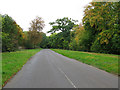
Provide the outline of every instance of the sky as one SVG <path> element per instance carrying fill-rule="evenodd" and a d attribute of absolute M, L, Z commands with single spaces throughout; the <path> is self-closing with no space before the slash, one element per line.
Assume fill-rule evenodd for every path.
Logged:
<path fill-rule="evenodd" d="M 45 22 L 45 26 L 43 30 L 47 35 L 48 37 L 50 34 L 46 32 L 48 31 L 52 28 L 49 24 L 49 22 L 52 22 L 59 18 L 68 17 L 79 21 L 78 24 L 82 22 L 82 20 L 84 13 L 84 7 L 89 4 L 88 3 L 92 1 L 93 0 L 1 0 L 0 3 L 0 14 L 7 14 L 12 17 L 23 30 L 24 31 L 28 31 L 29 29 L 31 20 L 35 19 L 36 17 L 37 16 L 42 17 Z"/>

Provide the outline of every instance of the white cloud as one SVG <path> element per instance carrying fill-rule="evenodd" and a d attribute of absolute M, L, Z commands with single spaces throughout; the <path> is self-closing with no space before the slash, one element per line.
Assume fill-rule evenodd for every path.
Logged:
<path fill-rule="evenodd" d="M 58 18 L 68 17 L 76 20 L 79 20 L 79 24 L 81 22 L 83 15 L 84 6 L 88 4 L 88 3 L 92 1 L 93 0 L 1 0 L 0 9 L 0 13 L 3 14 L 7 14 L 13 18 L 23 29 L 25 31 L 27 31 L 30 25 L 29 26 L 30 21 L 34 19 L 37 16 L 39 16 L 43 18 L 45 22 L 46 25 L 43 31 L 44 32 L 46 32 L 50 30 L 51 26 L 50 27 L 49 22 L 54 21 Z M 48 33 L 47 35 L 49 35 Z"/>

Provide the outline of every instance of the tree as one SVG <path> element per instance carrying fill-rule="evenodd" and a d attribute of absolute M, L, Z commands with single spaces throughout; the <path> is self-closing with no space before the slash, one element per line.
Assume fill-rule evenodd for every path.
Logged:
<path fill-rule="evenodd" d="M 18 44 L 21 46 L 23 46 L 23 40 L 25 37 L 25 33 L 24 35 L 23 30 L 17 23 L 16 26 L 18 30 L 17 35 L 18 33 Z"/>
<path fill-rule="evenodd" d="M 60 31 L 65 32 L 71 31 L 71 30 L 75 24 L 76 21 L 77 23 L 77 20 L 74 20 L 70 18 L 70 19 L 67 17 L 65 17 L 61 19 L 57 19 L 55 22 L 51 22 L 48 24 L 52 25 L 52 29 L 49 31 L 47 32 L 50 33 L 48 32 L 55 33 L 56 31 Z"/>
<path fill-rule="evenodd" d="M 59 35 L 57 41 L 60 42 L 58 41 L 62 42 L 59 44 L 63 46 L 59 46 L 60 48 L 69 49 L 70 37 L 70 32 L 77 21 L 78 20 L 74 20 L 70 18 L 70 19 L 66 17 L 65 17 L 61 19 L 58 19 L 54 22 L 50 22 L 50 25 L 52 25 L 52 29 L 49 31 L 47 32 L 50 33 L 54 33 L 58 31 L 60 31 Z"/>
<path fill-rule="evenodd" d="M 33 45 L 33 48 L 35 48 L 37 44 L 41 42 L 42 38 L 41 32 L 43 29 L 45 25 L 43 20 L 42 19 L 42 18 L 37 16 L 36 19 L 32 20 L 30 24 L 32 26 L 29 28 L 28 37 L 29 41 L 30 40 Z"/>
<path fill-rule="evenodd" d="M 112 30 L 106 30 L 98 34 L 98 35 L 95 41 L 91 47 L 91 50 L 95 52 L 110 53 L 116 54 L 120 54 L 120 30 L 116 29 Z"/>
<path fill-rule="evenodd" d="M 89 29 L 89 31 L 84 29 L 84 27 L 81 23 L 80 25 L 76 25 L 73 27 L 73 31 L 71 33 L 71 40 L 72 38 L 70 45 L 71 49 L 74 50 L 79 50 L 86 51 L 90 51 L 90 47 L 93 39 L 92 34 L 92 33 Z"/>
<path fill-rule="evenodd" d="M 48 38 L 49 42 L 48 41 L 49 48 L 58 48 L 58 44 L 57 37 L 58 39 L 57 34 L 58 33 L 53 33 L 55 34 L 51 34 Z"/>
<path fill-rule="evenodd" d="M 119 33 L 120 27 L 119 22 L 120 22 L 118 18 L 118 13 L 120 12 L 119 5 L 120 7 L 120 3 L 118 2 L 91 2 L 85 9 L 84 13 L 83 22 L 85 30 L 90 31 L 91 31 L 93 36 L 94 36 L 94 38 L 92 42 L 93 43 L 91 47 L 91 50 L 95 52 L 101 52 L 110 53 L 114 53 L 118 54 L 119 53 L 118 50 L 120 50 L 119 43 Z"/>
<path fill-rule="evenodd" d="M 30 38 L 28 36 L 28 31 L 24 31 L 24 37 L 23 42 L 24 48 L 29 49 L 33 48 L 34 47 L 32 43 L 31 42 Z"/>
<path fill-rule="evenodd" d="M 2 15 L 0 13 L 0 52 L 2 52 Z"/>
<path fill-rule="evenodd" d="M 48 38 L 45 33 L 41 32 L 42 36 L 42 40 L 39 44 L 40 47 L 43 48 L 49 48 L 48 43 Z"/>
<path fill-rule="evenodd" d="M 45 25 L 43 19 L 42 18 L 37 16 L 34 20 L 31 21 L 30 26 L 32 26 L 28 29 L 31 31 L 35 31 L 33 30 L 40 32 L 42 31 Z"/>
<path fill-rule="evenodd" d="M 116 20 L 118 16 L 116 15 L 114 11 L 115 9 L 115 3 L 111 2 L 91 2 L 90 5 L 86 6 L 85 10 L 84 11 L 83 24 L 87 23 L 88 21 L 90 25 L 90 26 L 94 28 L 99 32 L 109 29 L 109 26 L 111 29 L 112 26 L 110 25 L 112 25 L 116 22 L 115 18 Z"/>
<path fill-rule="evenodd" d="M 20 45 L 20 42 L 23 42 L 21 41 L 23 37 L 22 36 L 22 29 L 21 28 L 10 16 L 6 15 L 2 15 L 2 51 L 13 51 L 17 50 Z"/>

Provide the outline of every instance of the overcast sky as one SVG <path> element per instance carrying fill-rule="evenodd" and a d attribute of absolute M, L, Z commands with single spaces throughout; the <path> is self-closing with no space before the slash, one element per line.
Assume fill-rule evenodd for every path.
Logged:
<path fill-rule="evenodd" d="M 3 14 L 7 14 L 13 18 L 17 23 L 18 24 L 22 27 L 24 31 L 28 31 L 28 29 L 30 26 L 30 24 L 29 24 L 31 20 L 35 19 L 36 16 L 38 16 L 42 17 L 45 22 L 45 26 L 46 25 L 44 29 L 43 28 L 43 32 L 45 32 L 45 33 L 51 29 L 51 25 L 50 27 L 49 22 L 54 21 L 59 18 L 68 17 L 79 21 L 79 23 L 82 22 L 84 7 L 84 6 L 89 5 L 87 4 L 93 0 L 1 0 L 0 3 L 0 13 Z M 51 34 L 46 34 L 49 35 Z"/>

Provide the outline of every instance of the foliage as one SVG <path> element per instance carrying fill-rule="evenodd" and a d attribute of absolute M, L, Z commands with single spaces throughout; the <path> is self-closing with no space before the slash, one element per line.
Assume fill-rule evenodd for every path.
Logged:
<path fill-rule="evenodd" d="M 9 36 L 9 34 L 2 32 L 2 51 L 8 51 L 6 50 L 11 51 L 15 51 L 11 49 L 15 49 L 11 46 L 14 46 L 8 42 L 12 41 L 10 40 L 8 36 Z M 9 46 L 8 44 L 9 43 Z"/>
<path fill-rule="evenodd" d="M 26 41 L 30 42 L 32 47 L 30 48 L 35 48 L 42 40 L 42 36 L 41 32 L 45 25 L 43 20 L 42 19 L 42 18 L 37 16 L 36 19 L 32 20 L 30 24 L 31 26 L 29 29 L 29 31 L 27 37 L 28 40 Z M 29 44 L 28 46 L 30 46 Z"/>
<path fill-rule="evenodd" d="M 94 29 L 100 32 L 108 29 L 110 27 L 111 29 L 114 24 L 115 23 L 117 23 L 117 21 L 116 21 L 118 17 L 117 13 L 116 15 L 116 11 L 115 8 L 116 10 L 115 6 L 116 8 L 116 3 L 110 2 L 91 2 L 90 5 L 88 5 L 85 9 L 84 14 L 83 23 L 85 23 L 89 22 L 91 27 L 92 27 L 96 28 Z"/>
<path fill-rule="evenodd" d="M 65 17 L 61 19 L 57 19 L 55 22 L 51 22 L 48 24 L 52 25 L 52 29 L 49 31 L 47 32 L 50 33 L 48 32 L 55 33 L 57 31 L 67 32 L 71 31 L 72 27 L 76 24 L 74 23 L 77 22 L 77 21 L 70 18 L 70 19 L 67 17 Z"/>
<path fill-rule="evenodd" d="M 45 33 L 41 32 L 42 36 L 42 40 L 39 44 L 40 47 L 43 48 L 49 48 L 48 43 L 48 41 L 49 43 L 48 38 Z"/>
<path fill-rule="evenodd" d="M 120 2 L 92 2 L 85 6 L 84 12 L 84 16 L 82 20 L 82 23 L 78 25 L 76 25 L 77 20 L 73 20 L 73 19 L 67 17 L 61 18 L 49 23 L 52 27 L 52 29 L 48 31 L 48 33 L 52 33 L 48 38 L 42 31 L 44 27 L 45 26 L 44 21 L 41 17 L 37 17 L 33 20 L 31 21 L 30 25 L 29 32 L 23 32 L 21 27 L 10 17 L 7 15 L 2 15 L 2 26 L 3 32 L 2 30 L 3 51 L 15 51 L 19 46 L 23 46 L 26 48 L 34 48 L 38 47 L 47 48 L 52 48 L 67 49 L 74 50 L 95 52 L 108 53 L 120 54 L 120 21 L 118 16 L 119 16 L 120 11 L 119 6 L 120 8 Z"/>
<path fill-rule="evenodd" d="M 3 52 L 10 51 L 8 52 L 15 51 L 18 49 L 20 48 L 18 47 L 30 48 L 28 49 L 33 48 L 39 47 L 39 45 L 38 45 L 42 40 L 42 35 L 41 33 L 43 32 L 41 32 L 45 25 L 44 22 L 41 17 L 37 17 L 33 20 L 32 20 L 30 24 L 32 26 L 29 28 L 29 32 L 23 32 L 22 28 L 9 16 L 7 15 L 2 15 L 2 50 Z"/>
<path fill-rule="evenodd" d="M 85 30 L 83 25 L 81 24 L 79 25 L 77 25 L 73 27 L 73 31 L 71 32 L 71 36 L 72 40 L 71 41 L 70 46 L 72 50 L 79 50 L 86 51 L 90 51 L 90 47 L 92 43 L 94 36 L 93 38 L 93 34 L 91 30 L 87 31 L 89 30 Z"/>
<path fill-rule="evenodd" d="M 5 51 L 14 51 L 19 48 L 17 47 L 21 45 L 22 45 L 22 41 L 23 37 L 22 29 L 12 18 L 7 15 L 2 15 L 2 49 L 3 53 Z"/>
<path fill-rule="evenodd" d="M 82 35 L 81 35 L 78 43 L 79 47 L 79 50 L 86 51 L 90 51 L 90 47 L 92 43 L 93 40 L 92 33 L 91 31 L 82 31 Z"/>
<path fill-rule="evenodd" d="M 49 43 L 48 41 L 49 48 L 60 48 L 61 46 L 59 42 L 60 41 L 59 36 L 59 35 L 55 33 L 51 35 L 48 37 Z M 59 41 L 58 42 L 58 40 L 59 40 Z"/>
<path fill-rule="evenodd" d="M 33 30 L 34 31 L 29 31 L 28 34 L 28 41 L 30 41 L 33 46 L 34 49 L 36 45 L 41 42 L 42 38 L 42 36 L 40 32 Z"/>
<path fill-rule="evenodd" d="M 2 32 L 0 32 L 0 52 L 2 52 Z"/>
<path fill-rule="evenodd" d="M 56 44 L 58 44 L 57 48 L 69 49 L 70 37 L 70 32 L 77 21 L 78 20 L 74 20 L 70 18 L 70 19 L 67 17 L 65 17 L 61 19 L 58 19 L 54 22 L 50 22 L 50 25 L 52 25 L 52 29 L 49 31 L 47 32 L 50 33 L 54 33 L 58 31 L 60 31 L 60 33 L 59 33 L 55 36 L 58 43 Z"/>
<path fill-rule="evenodd" d="M 102 32 L 101 32 L 98 36 L 94 43 L 93 44 L 91 48 L 92 51 L 106 53 L 110 53 L 119 54 L 120 52 L 120 31 L 118 30 L 106 30 Z"/>
<path fill-rule="evenodd" d="M 32 26 L 28 29 L 31 31 L 35 31 L 33 30 L 41 32 L 43 29 L 45 25 L 43 19 L 42 18 L 37 16 L 34 20 L 31 21 L 30 26 Z"/>
<path fill-rule="evenodd" d="M 75 39 L 73 39 L 69 44 L 69 49 L 72 50 L 78 50 L 78 45 Z"/>
<path fill-rule="evenodd" d="M 118 12 L 120 12 L 119 8 L 118 7 L 120 4 L 120 3 L 110 2 L 92 2 L 87 6 L 85 8 L 83 20 L 83 24 L 86 31 L 90 31 L 92 33 L 90 37 L 87 38 L 92 38 L 90 42 L 92 43 L 90 45 L 91 51 L 97 52 L 108 53 L 120 54 L 119 49 L 120 51 L 119 47 L 120 43 L 119 45 L 119 35 L 120 29 L 119 29 L 120 27 L 118 17 Z M 92 36 L 94 37 L 91 37 Z"/>

